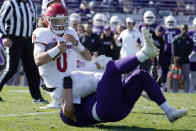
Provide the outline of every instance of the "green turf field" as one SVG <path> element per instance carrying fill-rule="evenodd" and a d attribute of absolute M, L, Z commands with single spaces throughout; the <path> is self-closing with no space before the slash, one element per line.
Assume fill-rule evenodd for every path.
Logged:
<path fill-rule="evenodd" d="M 189 131 L 196 130 L 196 94 L 173 94 L 169 93 L 165 94 L 168 102 L 176 108 L 188 108 L 188 115 L 173 124 L 169 123 L 166 117 L 160 109 L 152 102 L 147 101 L 146 99 L 142 98 L 137 102 L 131 114 L 125 119 L 119 122 L 111 123 L 100 124 L 88 127 L 80 128 L 72 127 L 64 124 L 60 119 L 59 114 L 59 110 L 43 109 L 38 108 L 45 105 L 36 104 L 32 104 L 32 100 L 30 96 L 28 88 L 22 87 L 4 87 L 1 95 L 5 102 L 0 102 L 0 131 L 153 131 L 157 130 L 162 131 L 173 131 L 171 130 L 180 131 Z M 46 92 L 42 91 L 44 98 L 50 99 L 49 95 Z"/>

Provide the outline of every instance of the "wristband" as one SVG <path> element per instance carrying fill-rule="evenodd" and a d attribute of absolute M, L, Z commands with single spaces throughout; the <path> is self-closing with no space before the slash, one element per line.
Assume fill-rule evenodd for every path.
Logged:
<path fill-rule="evenodd" d="M 71 77 L 64 77 L 63 81 L 63 85 L 64 89 L 71 89 L 72 87 L 72 81 Z"/>
<path fill-rule="evenodd" d="M 51 59 L 55 59 L 61 52 L 59 48 L 57 46 L 53 48 L 47 51 L 47 52 L 51 58 Z"/>
<path fill-rule="evenodd" d="M 84 51 L 85 47 L 78 41 L 78 43 L 76 47 L 75 45 L 76 49 L 79 53 Z"/>

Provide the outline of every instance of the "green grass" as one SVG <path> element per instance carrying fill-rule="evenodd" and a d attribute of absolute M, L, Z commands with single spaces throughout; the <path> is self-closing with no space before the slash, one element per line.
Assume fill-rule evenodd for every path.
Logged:
<path fill-rule="evenodd" d="M 165 94 L 168 102 L 176 108 L 188 108 L 188 115 L 173 124 L 169 123 L 166 117 L 163 113 L 158 107 L 157 105 L 152 102 L 146 100 L 146 99 L 142 98 L 137 102 L 131 114 L 125 119 L 119 122 L 111 123 L 100 124 L 88 127 L 78 128 L 69 126 L 64 124 L 60 119 L 59 114 L 59 110 L 55 109 L 54 110 L 50 109 L 40 109 L 39 107 L 45 105 L 36 104 L 32 104 L 32 99 L 29 92 L 13 92 L 19 90 L 24 90 L 28 91 L 28 88 L 22 87 L 4 87 L 1 96 L 5 101 L 0 103 L 0 131 L 157 131 L 155 130 L 164 131 L 173 131 L 171 130 L 180 131 L 189 131 L 196 130 L 196 94 L 175 94 L 169 93 Z M 49 95 L 42 90 L 43 98 L 50 99 Z M 24 113 L 42 113 L 44 112 L 48 112 L 48 114 L 38 114 L 32 115 Z M 6 117 L 2 117 L 2 115 L 9 115 Z"/>

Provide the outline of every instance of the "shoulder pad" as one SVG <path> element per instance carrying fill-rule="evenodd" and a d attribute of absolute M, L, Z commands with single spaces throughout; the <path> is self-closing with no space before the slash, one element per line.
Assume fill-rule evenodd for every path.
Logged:
<path fill-rule="evenodd" d="M 46 43 L 46 41 L 49 36 L 47 35 L 49 35 L 51 31 L 47 28 L 45 28 L 41 27 L 43 28 L 38 28 L 35 30 L 34 31 L 32 37 L 32 43 L 38 43 L 36 42 L 41 43 Z"/>

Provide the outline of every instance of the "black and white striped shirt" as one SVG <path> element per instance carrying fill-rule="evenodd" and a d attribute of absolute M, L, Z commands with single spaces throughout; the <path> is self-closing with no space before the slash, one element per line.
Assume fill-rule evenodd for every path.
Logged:
<path fill-rule="evenodd" d="M 21 0 L 5 0 L 5 1 L 1 8 L 0 13 L 0 37 L 3 36 L 8 36 L 10 35 L 24 37 L 31 37 L 32 35 L 32 33 L 36 26 L 36 22 L 37 18 L 36 13 L 35 6 L 31 0 L 26 0 L 26 2 L 22 2 Z"/>

